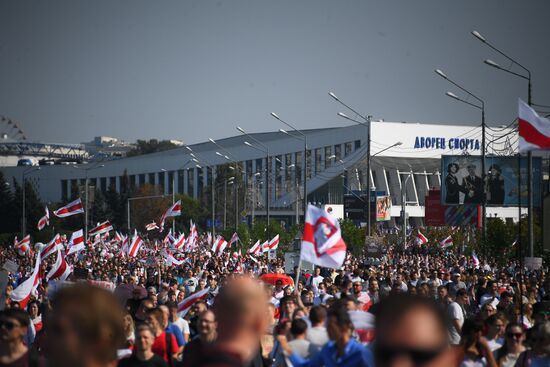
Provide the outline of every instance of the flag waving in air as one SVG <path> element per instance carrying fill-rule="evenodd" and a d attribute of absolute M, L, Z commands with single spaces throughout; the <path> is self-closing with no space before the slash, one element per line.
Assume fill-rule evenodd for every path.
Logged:
<path fill-rule="evenodd" d="M 308 207 L 301 249 L 300 259 L 323 267 L 340 268 L 344 262 L 346 253 L 346 245 L 342 238 L 339 224 L 337 220 L 324 210 L 308 204 Z"/>
<path fill-rule="evenodd" d="M 54 215 L 61 218 L 67 217 L 78 214 L 83 213 L 84 213 L 84 209 L 81 201 L 80 198 L 79 198 L 74 201 L 54 211 Z"/>
<path fill-rule="evenodd" d="M 440 242 L 440 247 L 443 249 L 453 246 L 453 241 L 451 236 L 449 234 L 449 236 L 441 241 Z"/>
<path fill-rule="evenodd" d="M 428 241 L 427 237 L 420 232 L 420 230 L 418 230 L 418 234 L 417 235 L 416 240 L 418 244 L 426 244 Z"/>
<path fill-rule="evenodd" d="M 181 214 L 181 201 L 179 200 L 175 203 L 169 208 L 166 211 L 162 216 L 160 220 L 160 232 L 164 231 L 164 226 L 166 218 L 171 217 L 180 216 Z"/>
<path fill-rule="evenodd" d="M 278 248 L 279 240 L 279 234 L 277 234 L 273 239 L 269 241 L 269 250 L 276 250 Z"/>
<path fill-rule="evenodd" d="M 30 252 L 30 245 L 31 241 L 30 238 L 30 234 L 23 237 L 19 242 L 16 236 L 14 242 L 14 247 L 22 257 L 24 255 L 29 252 Z"/>
<path fill-rule="evenodd" d="M 204 289 L 195 293 L 188 297 L 184 299 L 178 304 L 178 308 L 177 310 L 178 314 L 180 317 L 184 317 L 194 304 L 199 301 L 204 299 L 208 296 L 209 292 L 209 288 L 208 287 Z"/>
<path fill-rule="evenodd" d="M 99 224 L 94 228 L 89 231 L 88 234 L 89 237 L 102 234 L 107 233 L 112 230 L 113 230 L 113 227 L 109 221 L 110 220 L 108 220 L 104 222 Z"/>
<path fill-rule="evenodd" d="M 157 225 L 154 220 L 152 223 L 146 224 L 146 226 L 145 226 L 147 231 L 151 231 L 157 229 L 159 229 L 158 225 Z"/>
<path fill-rule="evenodd" d="M 519 139 L 518 145 L 520 153 L 536 150 L 550 150 L 550 120 L 539 116 L 536 111 L 519 98 L 518 105 L 518 117 Z"/>
<path fill-rule="evenodd" d="M 47 205 L 45 208 L 45 215 L 39 219 L 37 226 L 37 228 L 39 231 L 43 229 L 46 225 L 49 225 L 49 211 Z"/>
<path fill-rule="evenodd" d="M 81 228 L 80 230 L 73 232 L 70 238 L 68 245 L 68 249 L 67 256 L 77 252 L 85 249 L 84 236 L 83 231 Z"/>
<path fill-rule="evenodd" d="M 233 243 L 237 243 L 237 242 L 239 239 L 237 232 L 234 232 L 234 233 L 231 238 L 229 242 L 229 245 L 227 246 L 231 247 Z"/>
<path fill-rule="evenodd" d="M 129 245 L 128 252 L 129 257 L 135 257 L 143 243 L 143 240 L 138 236 L 137 231 L 136 229 L 135 231 L 132 240 L 131 244 Z"/>
<path fill-rule="evenodd" d="M 34 268 L 33 272 L 30 277 L 23 282 L 16 288 L 12 291 L 11 295 L 11 299 L 15 301 L 19 302 L 21 308 L 25 309 L 28 302 L 30 298 L 32 291 L 37 287 L 40 280 L 40 269 L 41 257 L 40 252 L 37 252 Z"/>
<path fill-rule="evenodd" d="M 255 255 L 257 255 L 261 250 L 261 244 L 260 240 L 256 240 L 258 241 L 248 250 L 248 253 Z"/>
<path fill-rule="evenodd" d="M 211 249 L 214 254 L 220 257 L 227 246 L 228 245 L 224 238 L 222 236 L 218 236 L 215 241 Z"/>
<path fill-rule="evenodd" d="M 62 253 L 60 247 L 57 250 L 57 258 L 55 263 L 52 268 L 49 272 L 46 277 L 47 280 L 54 280 L 58 279 L 63 281 L 66 280 L 72 271 L 72 267 L 65 261 L 65 257 Z"/>

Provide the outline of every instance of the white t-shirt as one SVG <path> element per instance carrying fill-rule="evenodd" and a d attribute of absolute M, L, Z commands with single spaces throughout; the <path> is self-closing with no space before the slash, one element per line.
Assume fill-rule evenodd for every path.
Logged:
<path fill-rule="evenodd" d="M 310 278 L 310 283 L 313 287 L 317 289 L 319 285 L 324 279 L 321 275 Z"/>
<path fill-rule="evenodd" d="M 460 342 L 460 331 L 456 329 L 452 322 L 455 320 L 457 320 L 460 327 L 462 327 L 464 320 L 464 313 L 460 305 L 455 302 L 453 302 L 448 305 L 447 310 L 447 315 L 451 324 L 449 326 L 449 330 L 450 344 L 454 345 L 458 345 Z"/>
<path fill-rule="evenodd" d="M 178 317 L 176 321 L 173 322 L 181 331 L 183 335 L 187 334 L 189 335 L 190 333 L 188 321 L 180 317 Z"/>

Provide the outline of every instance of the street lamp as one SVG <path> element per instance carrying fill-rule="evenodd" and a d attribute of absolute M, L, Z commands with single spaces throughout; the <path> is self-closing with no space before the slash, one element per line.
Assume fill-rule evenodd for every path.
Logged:
<path fill-rule="evenodd" d="M 485 133 L 486 129 L 485 116 L 485 105 L 484 101 L 451 79 L 439 69 L 435 69 L 435 73 L 437 74 L 447 81 L 478 101 L 482 105 L 475 104 L 461 98 L 450 92 L 446 92 L 447 96 L 461 102 L 471 106 L 480 110 L 481 114 L 482 142 L 481 146 L 482 172 L 482 180 L 485 184 L 485 176 L 486 175 L 485 164 L 486 145 L 485 140 L 486 135 Z M 483 187 L 482 208 L 482 232 L 484 245 L 486 241 L 486 198 L 485 185 L 484 183 Z"/>
<path fill-rule="evenodd" d="M 243 143 L 247 146 L 265 153 L 266 157 L 266 191 L 265 193 L 266 211 L 267 224 L 268 232 L 267 234 L 269 238 L 270 209 L 270 200 L 271 196 L 270 189 L 270 172 L 271 170 L 269 166 L 269 150 L 268 146 L 249 134 L 243 129 L 237 125 L 237 130 L 254 141 L 258 145 L 251 144 L 250 142 L 246 141 Z"/>
<path fill-rule="evenodd" d="M 303 200 L 304 200 L 303 204 L 304 208 L 303 207 L 304 223 L 305 223 L 307 211 L 307 169 L 308 165 L 307 152 L 307 136 L 301 131 L 294 127 L 294 126 L 283 120 L 275 113 L 271 111 L 271 116 L 292 129 L 301 136 L 299 136 L 292 134 L 287 131 L 283 129 L 279 129 L 280 132 L 296 139 L 304 141 L 303 161 L 304 159 L 303 192 Z"/>
<path fill-rule="evenodd" d="M 229 151 L 219 144 L 213 139 L 209 137 L 209 141 L 226 153 L 227 154 L 223 154 L 218 151 L 216 151 L 216 155 L 220 156 L 229 161 L 233 161 L 234 167 L 233 169 L 236 175 L 237 172 L 238 166 L 237 160 L 234 157 Z M 233 185 L 234 190 L 235 222 L 235 231 L 239 230 L 238 229 L 239 218 L 238 211 L 238 203 L 237 194 L 238 196 L 237 188 L 237 184 L 235 183 L 234 187 Z M 229 157 L 230 155 L 234 158 L 233 159 Z"/>
<path fill-rule="evenodd" d="M 92 167 L 86 168 L 85 168 L 78 166 L 72 166 L 76 169 L 84 170 L 85 174 L 85 227 L 84 238 L 87 239 L 88 225 L 88 195 L 89 197 L 88 190 L 88 179 L 89 181 L 88 172 L 96 169 L 103 168 L 105 164 L 100 164 Z"/>
<path fill-rule="evenodd" d="M 24 170 L 23 169 L 22 176 L 22 237 L 25 237 L 26 231 L 26 176 L 31 173 L 37 171 L 41 169 L 40 167 L 34 167 L 32 168 L 28 168 Z"/>
<path fill-rule="evenodd" d="M 336 114 L 341 117 L 354 122 L 361 125 L 365 126 L 367 130 L 367 197 L 367 234 L 370 238 L 371 234 L 371 201 L 370 178 L 370 165 L 371 133 L 371 122 L 372 116 L 370 115 L 364 116 L 338 98 L 333 92 L 329 92 L 329 94 L 333 99 L 346 108 L 350 111 L 356 114 L 362 121 L 356 120 L 348 116 L 342 112 Z"/>
<path fill-rule="evenodd" d="M 487 65 L 528 81 L 528 104 L 531 106 L 536 106 L 543 107 L 543 105 L 534 104 L 532 100 L 532 91 L 531 74 L 530 70 L 496 47 L 486 40 L 479 32 L 475 30 L 471 32 L 474 37 L 510 61 L 518 66 L 526 72 L 527 76 L 517 73 L 502 67 L 494 61 L 488 59 L 483 62 Z M 528 173 L 527 177 L 528 195 L 528 233 L 529 257 L 533 257 L 534 252 L 533 237 L 533 203 L 532 180 L 532 174 L 533 170 L 532 165 L 532 152 L 528 151 Z M 521 192 L 520 188 L 521 180 L 521 155 L 518 149 L 518 234 L 518 241 L 520 241 L 520 248 L 521 246 L 521 228 L 520 224 L 521 214 Z"/>

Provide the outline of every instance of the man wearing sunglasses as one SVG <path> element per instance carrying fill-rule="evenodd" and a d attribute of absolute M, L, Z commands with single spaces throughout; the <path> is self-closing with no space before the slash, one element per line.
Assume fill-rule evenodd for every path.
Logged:
<path fill-rule="evenodd" d="M 396 294 L 382 300 L 376 314 L 375 328 L 377 333 L 373 346 L 375 365 L 379 367 L 402 366 L 422 366 L 426 367 L 447 366 L 454 366 L 456 357 L 449 345 L 449 339 L 447 331 L 445 316 L 443 312 L 436 303 L 428 299 L 404 294 Z"/>
<path fill-rule="evenodd" d="M 44 366 L 43 362 L 36 353 L 30 351 L 24 343 L 24 339 L 27 334 L 27 329 L 30 323 L 30 319 L 27 313 L 19 309 L 12 308 L 0 312 L 0 366 Z"/>

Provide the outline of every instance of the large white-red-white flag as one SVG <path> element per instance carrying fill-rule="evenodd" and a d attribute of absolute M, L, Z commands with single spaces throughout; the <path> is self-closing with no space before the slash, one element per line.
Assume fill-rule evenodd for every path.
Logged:
<path fill-rule="evenodd" d="M 173 244 L 173 247 L 177 249 L 179 251 L 183 251 L 185 244 L 185 234 L 183 233 L 182 232 Z"/>
<path fill-rule="evenodd" d="M 129 244 L 128 253 L 129 257 L 135 257 L 143 243 L 143 241 L 138 235 L 136 230 L 133 237 L 130 246 Z"/>
<path fill-rule="evenodd" d="M 54 280 L 58 279 L 62 281 L 66 280 L 72 271 L 72 267 L 65 261 L 65 257 L 62 253 L 60 247 L 57 250 L 57 258 L 55 263 L 49 272 L 46 276 L 46 280 Z"/>
<path fill-rule="evenodd" d="M 278 248 L 279 240 L 279 234 L 277 234 L 273 239 L 269 241 L 269 250 L 276 250 Z"/>
<path fill-rule="evenodd" d="M 228 245 L 224 238 L 221 236 L 217 236 L 217 237 L 211 249 L 214 254 L 220 257 L 227 246 Z"/>
<path fill-rule="evenodd" d="M 264 252 L 268 252 L 269 250 L 269 241 L 266 241 L 262 243 L 261 248 L 262 253 Z"/>
<path fill-rule="evenodd" d="M 178 305 L 178 309 L 177 310 L 178 314 L 180 317 L 184 317 L 194 304 L 201 300 L 203 300 L 208 296 L 209 292 L 209 288 L 205 288 L 205 289 L 199 291 L 182 300 Z"/>
<path fill-rule="evenodd" d="M 101 223 L 100 223 L 94 228 L 89 231 L 88 234 L 89 237 L 97 235 L 101 235 L 107 233 L 112 230 L 113 230 L 113 227 L 109 220 L 108 220 Z"/>
<path fill-rule="evenodd" d="M 80 230 L 73 232 L 68 243 L 68 249 L 67 256 L 85 249 L 85 245 L 83 229 L 80 229 Z"/>
<path fill-rule="evenodd" d="M 536 150 L 550 150 L 550 119 L 539 116 L 536 111 L 519 98 L 518 103 L 518 119 L 519 139 L 518 144 L 520 153 Z"/>
<path fill-rule="evenodd" d="M 41 254 L 41 258 L 44 259 L 50 255 L 56 252 L 57 248 L 62 246 L 61 238 L 59 234 L 56 234 L 52 240 L 42 248 L 40 252 Z"/>
<path fill-rule="evenodd" d="M 301 249 L 300 259 L 323 267 L 336 268 L 340 268 L 344 262 L 346 254 L 346 245 L 341 236 L 341 232 L 338 220 L 324 210 L 308 204 L 308 206 Z"/>
<path fill-rule="evenodd" d="M 23 282 L 16 288 L 12 291 L 11 295 L 11 299 L 20 303 L 20 308 L 25 309 L 30 297 L 32 292 L 37 286 L 41 277 L 39 273 L 41 260 L 40 252 L 37 252 L 33 273 Z"/>
<path fill-rule="evenodd" d="M 160 220 L 160 229 L 161 233 L 164 229 L 164 226 L 166 218 L 171 217 L 180 216 L 182 207 L 181 206 L 181 201 L 179 200 L 175 203 L 169 208 L 166 211 L 162 216 Z"/>
<path fill-rule="evenodd" d="M 420 232 L 420 230 L 419 229 L 417 235 L 416 240 L 418 244 L 424 244 L 428 242 L 428 241 L 427 237 Z"/>
<path fill-rule="evenodd" d="M 62 207 L 61 207 L 54 211 L 54 215 L 61 218 L 67 217 L 78 214 L 83 213 L 84 213 L 84 209 L 80 198 L 79 198 L 74 201 Z"/>
<path fill-rule="evenodd" d="M 49 225 L 49 211 L 47 205 L 45 208 L 45 215 L 39 219 L 37 226 L 37 228 L 39 231 L 43 229 L 46 225 Z"/>
<path fill-rule="evenodd" d="M 260 240 L 256 240 L 258 241 L 248 250 L 248 253 L 256 255 L 261 252 L 261 244 Z"/>

